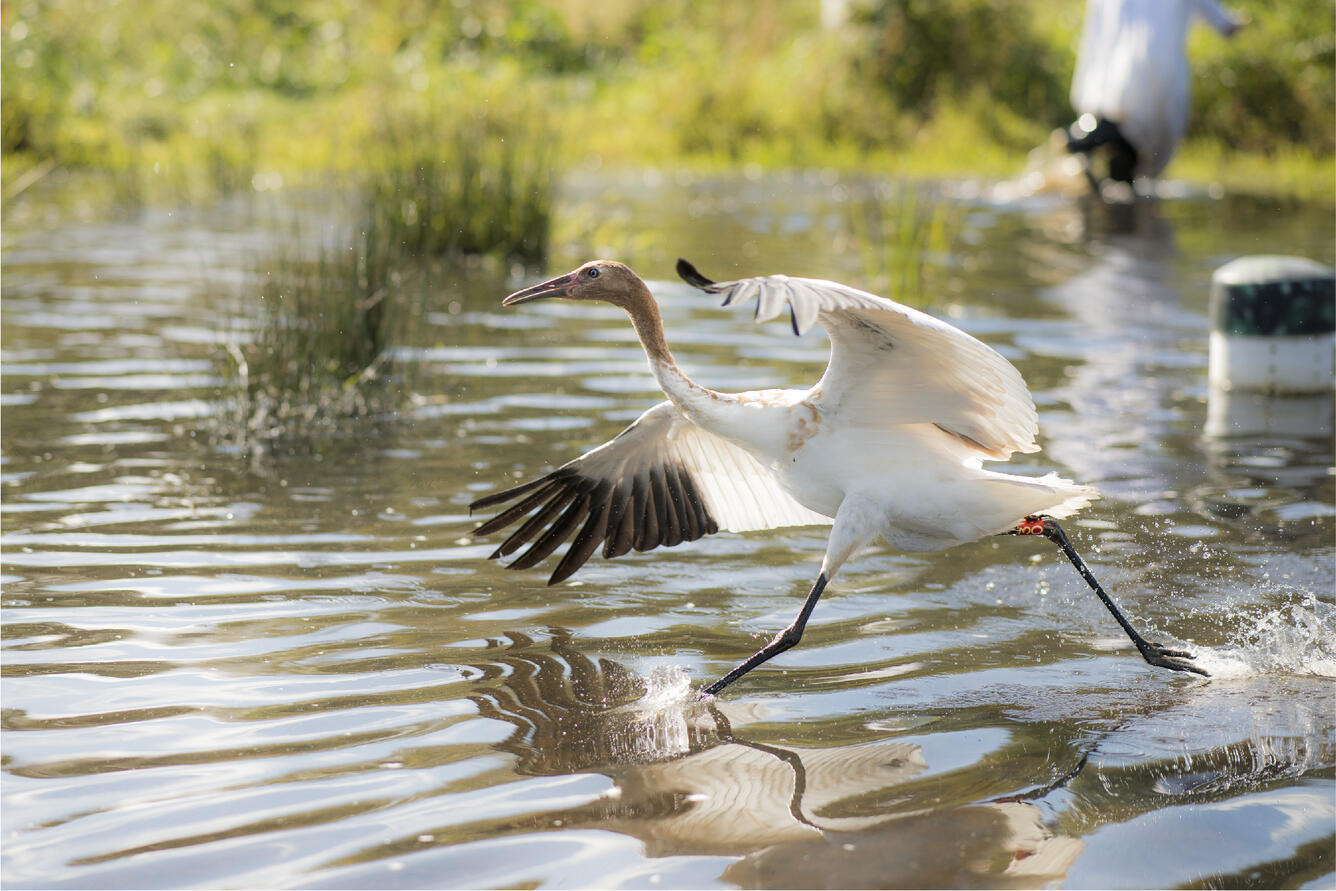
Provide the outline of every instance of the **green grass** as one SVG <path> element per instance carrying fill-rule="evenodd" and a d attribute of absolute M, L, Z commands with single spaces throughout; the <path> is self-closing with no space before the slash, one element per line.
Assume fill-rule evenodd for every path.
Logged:
<path fill-rule="evenodd" d="M 1336 159 L 1315 154 L 1304 146 L 1281 146 L 1269 152 L 1235 152 L 1218 142 L 1209 140 L 1190 140 L 1182 148 L 1172 164 L 1169 173 L 1193 182 L 1217 183 L 1228 192 L 1272 196 L 1303 201 L 1317 201 L 1329 204 L 1336 203 Z"/>
<path fill-rule="evenodd" d="M 540 200 L 527 209 L 503 193 L 570 165 L 833 167 L 906 177 L 1011 176 L 1023 169 L 1025 153 L 1070 116 L 1065 97 L 1082 16 L 1080 3 L 1050 4 L 1034 0 L 888 0 L 860 5 L 853 21 L 837 31 L 822 30 L 815 1 L 787 0 L 763 4 L 724 4 L 695 0 L 485 0 L 435 5 L 403 0 L 361 5 L 347 0 L 203 0 L 183 6 L 164 0 L 78 4 L 62 0 L 25 0 L 6 5 L 0 39 L 5 77 L 0 81 L 5 193 L 38 162 L 121 172 L 121 201 L 206 200 L 225 191 L 319 181 L 330 171 L 359 173 L 383 163 L 369 147 L 388 124 L 431 134 L 455 156 L 478 147 L 477 164 L 501 178 L 475 177 L 472 188 L 536 218 L 546 212 Z M 1336 98 L 1329 0 L 1302 0 L 1278 6 L 1257 0 L 1232 0 L 1252 21 L 1232 42 L 1197 27 L 1190 42 L 1194 76 L 1193 129 L 1171 176 L 1224 181 L 1229 187 L 1331 201 Z M 542 248 L 457 228 L 423 235 L 443 249 L 473 251 L 477 242 L 532 260 Z M 522 125 L 556 136 L 532 141 L 542 150 L 523 154 L 488 141 L 497 128 Z M 441 169 L 429 146 L 415 176 L 429 179 Z M 413 191 L 420 182 L 386 179 L 387 190 Z M 488 109 L 481 121 L 465 112 Z"/>

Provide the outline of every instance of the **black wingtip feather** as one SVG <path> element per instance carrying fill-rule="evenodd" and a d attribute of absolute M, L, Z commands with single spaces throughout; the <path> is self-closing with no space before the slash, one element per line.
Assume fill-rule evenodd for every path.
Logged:
<path fill-rule="evenodd" d="M 572 467 L 559 468 L 543 478 L 479 499 L 473 507 L 513 502 L 472 532 L 476 536 L 493 533 L 521 520 L 518 527 L 488 556 L 497 560 L 521 552 L 506 568 L 523 571 L 537 565 L 565 542 L 572 541 L 547 583 L 556 584 L 572 576 L 603 545 L 603 557 L 617 557 L 631 550 L 642 551 L 673 546 L 719 531 L 706 506 L 696 481 L 685 467 L 666 461 L 639 470 L 618 480 L 584 476 Z"/>
<path fill-rule="evenodd" d="M 482 523 L 470 533 L 473 537 L 488 535 L 509 525 L 530 511 L 536 506 L 554 494 L 560 487 L 554 483 L 544 487 L 501 513 Z"/>
<path fill-rule="evenodd" d="M 689 262 L 682 258 L 678 258 L 676 266 L 676 271 L 683 280 L 694 287 L 704 290 L 716 282 L 705 277 Z"/>
<path fill-rule="evenodd" d="M 469 508 L 470 515 L 476 510 L 494 506 L 512 500 L 546 482 L 550 482 L 554 477 L 553 473 L 515 487 L 489 494 L 470 503 Z"/>

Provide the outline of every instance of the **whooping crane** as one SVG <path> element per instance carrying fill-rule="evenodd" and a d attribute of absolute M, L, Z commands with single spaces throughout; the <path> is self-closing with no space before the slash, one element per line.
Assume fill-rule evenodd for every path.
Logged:
<path fill-rule="evenodd" d="M 797 644 L 824 588 L 852 553 L 878 535 L 904 551 L 933 551 L 996 534 L 1043 535 L 1060 548 L 1122 627 L 1148 664 L 1205 675 L 1190 654 L 1149 642 L 1132 627 L 1090 572 L 1056 521 L 1098 498 L 1096 490 L 1050 474 L 1036 479 L 984 469 L 982 462 L 1038 451 L 1036 409 L 1020 373 L 995 350 L 950 324 L 907 306 L 838 283 L 777 275 L 714 283 L 682 259 L 676 267 L 684 281 L 707 292 L 725 295 L 724 306 L 756 300 L 756 320 L 769 320 L 787 306 L 796 335 L 820 324 L 833 343 L 826 373 L 811 389 L 772 389 L 733 393 L 716 392 L 687 378 L 668 350 L 657 305 L 647 285 L 623 263 L 599 259 L 504 298 L 504 307 L 546 298 L 607 301 L 627 312 L 667 400 L 654 406 L 615 438 L 535 480 L 473 501 L 471 511 L 513 503 L 474 531 L 483 536 L 525 519 L 490 557 L 505 557 L 529 545 L 509 568 L 530 569 L 574 535 L 548 584 L 568 578 L 601 546 L 604 558 L 686 542 L 723 530 L 736 532 L 824 523 L 832 526 L 821 569 L 795 620 L 756 653 L 703 690 L 714 695 L 750 670 Z"/>

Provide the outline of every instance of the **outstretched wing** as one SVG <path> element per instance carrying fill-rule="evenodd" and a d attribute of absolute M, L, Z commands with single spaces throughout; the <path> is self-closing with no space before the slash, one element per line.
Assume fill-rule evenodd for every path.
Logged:
<path fill-rule="evenodd" d="M 473 501 L 470 512 L 518 501 L 478 527 L 473 535 L 487 535 L 526 518 L 490 557 L 501 558 L 530 545 L 509 567 L 526 570 L 541 561 L 574 534 L 575 538 L 549 580 L 551 585 L 572 575 L 601 545 L 604 558 L 692 541 L 721 530 L 738 532 L 788 526 L 831 523 L 830 519 L 801 506 L 783 490 L 774 474 L 744 450 L 692 423 L 668 401 L 652 407 L 617 437 L 535 481 Z"/>
<path fill-rule="evenodd" d="M 830 362 L 811 399 L 824 412 L 838 412 L 850 423 L 874 426 L 931 423 L 973 444 L 984 458 L 1004 459 L 1014 452 L 1036 452 L 1037 414 L 1029 391 L 1016 368 L 992 348 L 950 324 L 899 303 L 831 281 L 774 275 L 718 283 L 707 279 L 685 260 L 678 260 L 677 271 L 686 282 L 705 291 L 726 295 L 724 306 L 756 300 L 756 320 L 765 321 L 778 315 L 788 305 L 794 332 L 800 335 L 819 323 L 833 342 Z"/>

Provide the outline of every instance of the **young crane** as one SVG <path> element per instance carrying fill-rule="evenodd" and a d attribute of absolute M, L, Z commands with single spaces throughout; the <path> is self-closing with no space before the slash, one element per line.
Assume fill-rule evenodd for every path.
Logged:
<path fill-rule="evenodd" d="M 1055 520 L 1086 506 L 1098 492 L 1051 474 L 1036 479 L 983 469 L 982 462 L 1036 451 L 1037 413 L 1021 375 L 1006 359 L 977 339 L 916 309 L 833 282 L 776 275 L 713 283 L 682 259 L 676 270 L 690 285 L 725 297 L 724 306 L 756 300 L 756 320 L 772 319 L 787 306 L 796 335 L 820 324 L 833 343 L 828 368 L 813 388 L 721 393 L 695 383 L 677 366 L 667 346 L 657 305 L 646 284 L 621 262 L 598 260 L 504 298 L 504 307 L 547 298 L 606 301 L 627 312 L 667 400 L 651 408 L 617 437 L 538 479 L 473 501 L 471 511 L 516 502 L 479 526 L 474 535 L 486 535 L 526 519 L 490 556 L 505 557 L 529 545 L 509 568 L 530 569 L 575 535 L 548 584 L 570 577 L 600 545 L 605 558 L 693 540 L 723 530 L 738 532 L 817 523 L 832 526 L 821 569 L 795 620 L 761 649 L 703 690 L 712 695 L 767 660 L 797 644 L 823 590 L 849 556 L 878 535 L 900 550 L 932 551 L 995 534 L 1043 535 L 1059 547 L 1123 628 L 1148 664 L 1206 675 L 1189 654 L 1148 642 L 1130 625 L 1090 572 Z"/>

